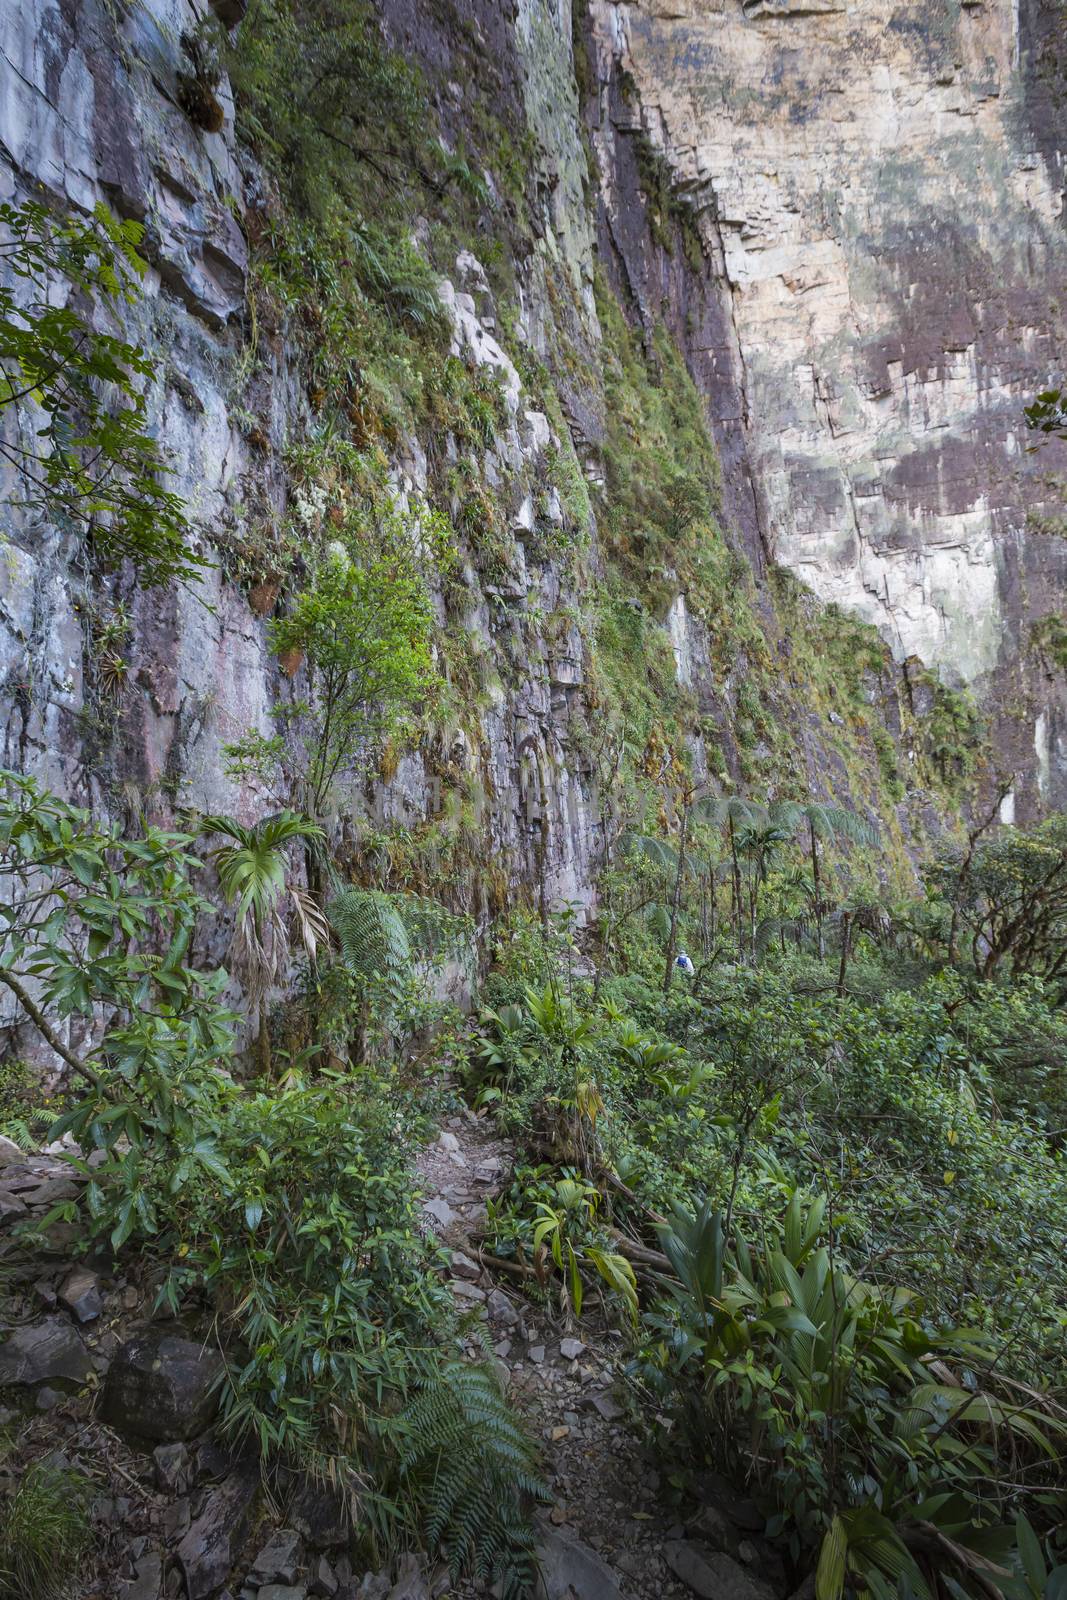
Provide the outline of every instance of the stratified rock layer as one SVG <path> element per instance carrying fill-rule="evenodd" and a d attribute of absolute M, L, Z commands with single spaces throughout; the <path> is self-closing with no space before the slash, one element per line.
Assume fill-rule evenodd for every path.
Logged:
<path fill-rule="evenodd" d="M 1020 796 L 1030 809 L 1067 798 L 1063 680 L 1029 648 L 1032 622 L 1063 610 L 1067 549 L 1063 531 L 1037 531 L 1062 514 L 1064 450 L 1058 443 L 1029 455 L 1022 406 L 1061 371 L 1064 329 L 1063 157 L 1049 81 L 1055 35 L 1042 4 L 988 0 L 646 0 L 618 5 L 592 0 L 590 10 L 602 84 L 623 81 L 598 120 L 601 149 L 627 131 L 649 140 L 698 214 L 707 274 L 721 286 L 719 326 L 689 334 L 690 357 L 726 431 L 743 434 L 758 529 L 766 550 L 822 595 L 877 625 L 901 661 L 913 657 L 978 690 L 995 708 L 1004 767 L 1020 773 Z M 651 304 L 666 285 L 626 245 L 628 191 L 617 160 L 604 208 L 638 300 Z"/>

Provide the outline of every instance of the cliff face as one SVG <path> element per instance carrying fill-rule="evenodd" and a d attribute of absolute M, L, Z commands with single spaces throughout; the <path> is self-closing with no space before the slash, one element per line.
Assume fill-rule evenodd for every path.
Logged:
<path fill-rule="evenodd" d="M 897 839 L 940 806 L 923 763 L 937 691 L 918 664 L 975 687 L 994 709 L 1001 763 L 1020 772 L 1019 812 L 1067 800 L 1062 687 L 1027 648 L 1030 621 L 1059 608 L 1067 567 L 1063 534 L 1031 531 L 1028 512 L 1059 516 L 1058 447 L 1027 457 L 1020 408 L 1056 364 L 1062 255 L 1055 141 L 1008 4 L 930 7 L 653 0 L 643 6 L 557 0 L 386 0 L 385 35 L 422 73 L 441 138 L 485 161 L 493 203 L 434 253 L 455 359 L 497 383 L 502 407 L 493 438 L 474 441 L 424 419 L 374 441 L 398 504 L 437 504 L 458 527 L 462 582 L 436 590 L 441 655 L 454 709 L 340 803 L 339 831 L 360 834 L 369 803 L 379 833 L 415 836 L 478 913 L 523 885 L 544 902 L 590 901 L 594 871 L 621 812 L 620 769 L 663 738 L 689 748 L 697 774 L 756 793 L 813 792 L 865 808 Z M 294 471 L 294 446 L 321 430 L 295 316 L 268 309 L 257 267 L 277 201 L 253 151 L 239 142 L 225 77 L 220 132 L 193 126 L 178 86 L 200 10 L 185 0 L 114 6 L 99 0 L 0 0 L 0 198 L 37 194 L 84 213 L 98 200 L 144 222 L 149 274 L 129 329 L 155 360 L 150 408 L 203 547 L 219 559 L 202 588 L 141 593 L 132 575 L 87 572 L 74 537 L 5 505 L 0 604 L 4 761 L 119 816 L 194 806 L 252 817 L 288 798 L 263 781 L 229 775 L 224 747 L 252 730 L 270 736 L 277 708 L 298 693 L 269 652 L 265 617 L 288 598 L 268 559 L 272 540 L 322 536 L 328 492 Z M 94 667 L 93 618 L 120 604 L 131 618 L 122 692 L 104 694 Z M 659 472 L 666 504 L 685 477 L 692 438 L 706 534 L 690 541 L 641 497 Z M 774 575 L 776 562 L 881 631 L 905 670 Z M 493 166 L 507 148 L 513 196 Z M 471 505 L 493 526 L 492 560 Z M 446 664 L 460 640 L 466 678 Z"/>
<path fill-rule="evenodd" d="M 1067 779 L 1063 687 L 1028 646 L 1031 624 L 1062 608 L 1067 552 L 1061 529 L 1063 448 L 1030 454 L 1020 412 L 1028 397 L 1061 373 L 1064 326 L 1064 151 L 1056 112 L 1055 9 L 1003 0 L 936 0 L 646 0 L 634 5 L 591 4 L 593 35 L 628 87 L 627 107 L 693 205 L 721 288 L 725 331 L 708 352 L 700 332 L 691 341 L 694 360 L 730 370 L 735 385 L 707 383 L 725 425 L 745 435 L 759 534 L 767 550 L 822 597 L 875 624 L 901 661 L 914 657 L 976 690 L 993 709 L 1004 763 L 1022 774 L 1016 800 L 1024 810 L 1063 801 Z M 612 231 L 624 228 L 625 190 L 608 200 Z M 661 288 L 646 278 L 635 287 L 647 301 Z"/>

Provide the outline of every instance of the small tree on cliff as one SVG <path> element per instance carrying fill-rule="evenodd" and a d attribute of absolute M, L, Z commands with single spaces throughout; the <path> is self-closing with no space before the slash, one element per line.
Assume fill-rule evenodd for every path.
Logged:
<path fill-rule="evenodd" d="M 361 567 L 342 545 L 333 545 L 314 571 L 309 587 L 298 597 L 290 614 L 272 625 L 272 647 L 296 671 L 305 662 L 311 695 L 290 707 L 289 717 L 302 735 L 308 760 L 304 780 L 307 810 L 314 819 L 326 816 L 336 780 L 363 767 L 376 744 L 424 699 L 436 682 L 430 647 L 432 609 L 425 582 L 408 554 L 383 556 Z"/>
<path fill-rule="evenodd" d="M 0 269 L 9 282 L 0 286 L 0 463 L 14 470 L 19 486 L 15 502 L 38 512 L 52 522 L 83 532 L 96 558 L 108 567 L 130 559 L 145 586 L 198 577 L 207 562 L 187 545 L 190 530 L 182 500 L 163 484 L 167 468 L 163 451 L 149 431 L 144 387 L 154 375 L 156 363 L 122 337 L 98 331 L 73 305 L 73 297 L 114 321 L 134 298 L 146 265 L 136 251 L 144 230 L 140 223 L 118 220 L 101 204 L 88 221 L 53 216 L 44 206 L 31 202 L 18 207 L 0 204 Z M 71 301 L 56 291 L 66 283 Z"/>

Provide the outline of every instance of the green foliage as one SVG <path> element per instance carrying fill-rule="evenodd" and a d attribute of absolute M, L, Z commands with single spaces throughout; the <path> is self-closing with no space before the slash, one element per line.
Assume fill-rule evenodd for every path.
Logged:
<path fill-rule="evenodd" d="M 344 438 L 392 445 L 417 422 L 468 443 L 490 443 L 500 419 L 498 399 L 484 377 L 448 353 L 447 325 L 430 260 L 412 238 L 416 217 L 449 223 L 455 215 L 465 218 L 464 243 L 491 203 L 487 185 L 463 148 L 448 149 L 435 134 L 435 118 L 425 83 L 403 54 L 387 46 L 376 10 L 368 0 L 257 0 L 233 40 L 222 45 L 236 98 L 238 133 L 266 165 L 283 202 L 257 247 L 254 271 L 258 319 L 267 326 L 285 319 L 293 344 L 301 350 L 311 404 Z"/>
<path fill-rule="evenodd" d="M 286 882 L 287 846 L 296 839 L 310 844 L 322 838 L 322 830 L 306 818 L 285 809 L 280 814 L 248 828 L 225 816 L 209 815 L 200 819 L 200 833 L 227 836 L 231 842 L 210 853 L 225 899 L 237 909 L 230 959 L 231 971 L 241 979 L 250 1004 L 260 1006 L 260 1058 L 265 1075 L 271 1070 L 270 1039 L 266 1010 L 270 989 L 284 977 L 289 951 L 288 922 L 283 908 L 287 899 L 299 926 L 301 941 L 312 962 L 319 947 L 328 937 L 328 925 L 317 903 L 307 891 Z"/>
<path fill-rule="evenodd" d="M 173 1311 L 205 1289 L 219 1303 L 235 1307 L 235 1352 L 230 1358 L 223 1402 L 227 1426 L 239 1435 L 251 1433 L 267 1455 L 278 1451 L 312 1465 L 321 1459 L 344 1464 L 348 1428 L 380 1436 L 389 1423 L 378 1411 L 378 1388 L 405 1389 L 415 1367 L 449 1326 L 444 1293 L 430 1274 L 432 1253 L 419 1237 L 415 1200 L 405 1168 L 401 1139 L 410 1115 L 377 1095 L 373 1078 L 362 1084 L 334 1083 L 233 1097 L 218 1128 L 219 1167 L 211 1185 L 189 1185 L 169 1152 L 158 1150 L 144 1182 L 151 1215 L 142 1243 L 166 1270 L 160 1297 Z M 102 1188 L 89 1202 L 101 1208 L 107 1200 Z"/>
<path fill-rule="evenodd" d="M 927 875 L 931 889 L 955 909 L 969 938 L 974 966 L 986 979 L 1004 971 L 1016 979 L 1029 975 L 1039 976 L 1062 992 L 1067 965 L 1067 817 L 1057 813 L 1030 830 L 1007 828 L 977 840 L 971 850 L 951 845 L 944 848 Z"/>
<path fill-rule="evenodd" d="M 444 1365 L 402 1415 L 403 1439 L 400 1452 L 401 1481 L 421 1504 L 426 1532 L 432 1546 L 445 1553 L 454 1582 L 467 1572 L 479 1584 L 500 1584 L 502 1596 L 515 1600 L 533 1591 L 536 1574 L 533 1536 L 525 1508 L 527 1499 L 548 1499 L 548 1493 L 536 1474 L 536 1461 L 530 1443 L 508 1409 L 492 1369 L 453 1361 Z"/>
<path fill-rule="evenodd" d="M 398 979 L 410 976 L 414 963 L 408 933 L 394 897 L 375 891 L 349 888 L 332 900 L 328 909 L 329 919 L 338 939 L 344 961 L 350 969 L 366 978 L 388 976 Z"/>
<path fill-rule="evenodd" d="M 630 839 L 629 883 L 612 890 L 615 962 L 632 970 L 582 985 L 560 973 L 532 993 L 502 977 L 471 1063 L 470 1092 L 517 1133 L 528 1157 L 489 1216 L 493 1251 L 527 1266 L 572 1315 L 580 1315 L 603 1251 L 628 1270 L 640 1323 L 635 1378 L 641 1411 L 671 1422 L 663 1437 L 675 1474 L 725 1461 L 754 1488 L 774 1535 L 788 1542 L 797 1580 L 819 1568 L 818 1593 L 891 1599 L 899 1576 L 927 1600 L 987 1596 L 983 1574 L 1006 1596 L 1042 1592 L 1051 1546 L 1038 1580 L 1021 1576 L 1055 1513 L 1067 1443 L 1066 1282 L 1059 1242 L 1067 1225 L 1067 1176 L 1062 1153 L 1067 1037 L 1054 986 L 1032 977 L 998 985 L 963 967 L 944 969 L 947 910 L 938 900 L 896 915 L 854 892 L 833 902 L 788 855 L 846 832 L 854 846 L 871 838 L 864 821 L 829 805 L 713 799 L 691 802 L 685 871 L 675 843 L 655 834 Z M 819 961 L 804 931 L 743 943 L 745 965 L 724 965 L 721 939 L 696 977 L 664 994 L 660 976 L 668 919 L 642 920 L 679 883 L 687 938 L 694 934 L 694 900 L 717 881 L 720 893 L 737 867 L 747 893 L 785 904 L 793 873 L 808 910 L 821 894 L 831 960 Z M 568 1086 L 578 1074 L 597 1096 L 576 1139 Z M 1054 823 L 1020 854 L 1035 867 L 1057 836 Z M 993 857 L 1021 850 L 1007 829 L 989 844 Z M 1044 899 L 1022 918 L 1040 930 Z M 975 852 L 976 886 L 992 871 Z M 1019 1533 L 1022 1507 L 1039 1532 Z"/>
<path fill-rule="evenodd" d="M 612 551 L 627 572 L 639 568 L 646 585 L 662 565 L 681 572 L 698 536 L 714 536 L 713 520 L 721 495 L 720 469 L 696 391 L 675 346 L 664 330 L 657 332 L 645 359 L 636 335 L 627 325 L 617 301 L 602 281 L 598 284 L 597 309 L 604 335 L 606 396 L 609 431 L 605 452 L 607 475 L 607 532 Z"/>
<path fill-rule="evenodd" d="M 1059 437 L 1067 437 L 1067 398 L 1061 389 L 1049 389 L 1038 394 L 1030 406 L 1023 408 L 1027 427 L 1046 436 Z"/>
<path fill-rule="evenodd" d="M 922 1303 L 908 1290 L 868 1283 L 852 1272 L 821 1200 L 808 1201 L 796 1190 L 781 1221 L 767 1225 L 758 1246 L 726 1232 L 722 1218 L 705 1203 L 692 1215 L 682 1208 L 658 1231 L 677 1281 L 668 1285 L 670 1299 L 645 1319 L 654 1336 L 642 1354 L 642 1368 L 659 1403 L 682 1402 L 684 1422 L 700 1452 L 726 1443 L 758 1493 L 777 1509 L 768 1531 L 789 1531 L 793 1554 L 821 1545 L 817 1593 L 841 1596 L 848 1575 L 859 1587 L 906 1576 L 913 1593 L 931 1595 L 930 1584 L 952 1567 L 960 1579 L 969 1575 L 971 1550 L 988 1552 L 1002 1462 L 1013 1452 L 1016 1472 L 1059 1458 L 1067 1433 L 1067 1416 L 1041 1403 L 1029 1404 L 996 1378 L 996 1347 L 971 1332 L 931 1332 L 922 1320 Z M 952 1534 L 959 1547 L 938 1546 L 934 1564 L 908 1535 L 931 1526 Z M 1002 1531 L 1001 1545 L 1010 1546 L 1011 1530 Z"/>
<path fill-rule="evenodd" d="M 226 1072 L 233 1050 L 231 1018 L 212 1003 L 224 974 L 207 980 L 183 964 L 204 904 L 189 885 L 191 836 L 153 832 L 133 841 L 9 773 L 0 810 L 0 857 L 6 925 L 0 979 L 84 1083 L 50 1133 L 74 1132 L 83 1152 L 72 1159 L 87 1178 L 82 1201 L 62 1203 L 44 1223 L 83 1214 L 88 1233 L 139 1253 L 141 1271 L 158 1285 L 158 1304 L 176 1316 L 207 1309 L 226 1326 L 223 1427 L 234 1438 L 254 1440 L 267 1461 L 286 1461 L 329 1481 L 345 1495 L 355 1521 L 380 1552 L 416 1541 L 440 1543 L 456 1571 L 506 1577 L 527 1572 L 531 1542 L 522 1496 L 535 1490 L 530 1447 L 486 1377 L 458 1373 L 458 1329 L 435 1247 L 423 1237 L 409 1163 L 411 1147 L 428 1131 L 393 1073 L 325 1071 L 311 1086 L 292 1062 L 284 1088 L 241 1090 Z M 260 942 L 285 890 L 285 847 L 319 831 L 288 811 L 248 829 L 222 817 L 205 818 L 202 829 L 228 838 L 215 858 L 223 888 Z M 9 1507 L 0 1544 L 16 1593 L 34 1593 L 37 1527 L 52 1541 L 50 1573 L 74 1546 L 75 1500 L 59 1519 L 49 1486 L 29 1477 Z M 41 1007 L 60 1017 L 109 1018 L 84 1062 L 62 1045 Z M 341 917 L 342 937 L 353 960 L 358 956 L 357 919 Z M 452 1459 L 455 1428 L 481 1453 Z M 411 921 L 440 930 L 441 922 L 422 909 Z"/>
<path fill-rule="evenodd" d="M 306 658 L 313 697 L 290 708 L 290 719 L 306 744 L 307 768 L 303 776 L 309 810 L 315 818 L 326 815 L 336 780 L 365 766 L 375 745 L 423 700 L 436 682 L 429 641 L 433 613 L 426 585 L 411 556 L 401 550 L 361 565 L 349 550 L 335 544 L 315 566 L 309 586 L 295 599 L 290 613 L 271 625 L 271 644 L 280 655 L 292 653 Z"/>
<path fill-rule="evenodd" d="M 1067 618 L 1055 613 L 1050 613 L 1031 625 L 1029 636 L 1030 648 L 1036 653 L 1048 672 L 1067 671 Z"/>
<path fill-rule="evenodd" d="M 36 1149 L 42 1142 L 49 1126 L 54 1119 L 54 1113 L 43 1099 L 38 1075 L 28 1063 L 17 1057 L 10 1057 L 0 1062 L 0 1133 L 28 1151 Z"/>
<path fill-rule="evenodd" d="M 362 0 L 255 0 L 225 58 L 239 105 L 242 132 L 308 215 L 327 216 L 342 195 L 350 201 L 362 199 L 359 179 L 369 171 L 386 184 L 401 185 L 420 169 L 425 138 L 425 94 L 416 70 L 385 45 L 374 7 Z"/>
<path fill-rule="evenodd" d="M 932 674 L 923 673 L 918 681 L 932 696 L 930 710 L 916 722 L 917 745 L 932 782 L 945 793 L 952 793 L 976 773 L 983 750 L 985 730 L 984 721 L 970 692 L 950 688 Z"/>
<path fill-rule="evenodd" d="M 407 1167 L 410 1144 L 425 1135 L 410 1100 L 391 1083 L 365 1073 L 231 1097 L 217 1123 L 214 1182 L 190 1184 L 173 1152 L 157 1146 L 139 1172 L 143 1201 L 139 1250 L 160 1279 L 159 1301 L 175 1314 L 205 1299 L 227 1313 L 226 1373 L 222 1391 L 223 1427 L 234 1438 L 255 1440 L 266 1459 L 287 1461 L 337 1485 L 378 1552 L 413 1537 L 443 1548 L 457 1573 L 522 1571 L 531 1542 L 520 1494 L 534 1489 L 531 1448 L 487 1374 L 459 1367 L 451 1295 L 436 1273 L 436 1249 L 421 1237 L 417 1200 Z M 101 1230 L 112 1221 L 114 1198 L 94 1173 L 87 1202 Z M 456 1427 L 477 1451 L 453 1451 Z"/>
<path fill-rule="evenodd" d="M 125 1209 L 116 1226 L 116 1245 L 131 1233 L 142 1205 L 136 1177 L 142 1154 L 152 1141 L 177 1142 L 189 1172 L 213 1167 L 212 1115 L 223 1073 L 230 1062 L 232 1015 L 217 1004 L 226 974 L 199 972 L 185 964 L 197 919 L 209 908 L 188 882 L 198 863 L 189 851 L 191 835 L 148 829 L 142 839 L 125 839 L 120 824 L 96 825 L 88 813 L 42 792 L 30 778 L 0 773 L 0 876 L 5 886 L 0 981 L 74 1072 L 85 1091 L 55 1127 L 109 1151 L 108 1176 L 121 1175 Z M 103 1013 L 108 1020 L 84 1058 L 74 1055 L 55 1035 L 48 1018 L 94 1020 Z M 128 1153 L 116 1154 L 119 1141 L 129 1141 Z"/>
<path fill-rule="evenodd" d="M 188 546 L 189 527 L 181 499 L 160 482 L 167 470 L 163 451 L 148 430 L 144 386 L 155 374 L 155 362 L 140 348 L 115 335 L 94 331 L 90 319 L 73 308 L 78 296 L 117 318 L 134 297 L 146 265 L 137 253 L 143 230 L 141 223 L 117 221 L 102 203 L 88 222 L 55 219 L 42 204 L 0 205 L 0 263 L 15 282 L 0 289 L 0 417 L 13 416 L 17 425 L 0 436 L 0 457 L 14 467 L 23 490 L 22 503 L 67 528 L 79 528 L 104 567 L 130 560 L 146 586 L 198 577 L 206 562 Z M 55 278 L 68 282 L 72 300 L 56 304 Z"/>
<path fill-rule="evenodd" d="M 52 1600 L 76 1580 L 78 1567 L 89 1545 L 91 1530 L 88 1512 L 88 1486 L 81 1476 L 37 1463 L 27 1468 L 7 1495 L 0 1499 L 0 1595 L 6 1600 Z"/>

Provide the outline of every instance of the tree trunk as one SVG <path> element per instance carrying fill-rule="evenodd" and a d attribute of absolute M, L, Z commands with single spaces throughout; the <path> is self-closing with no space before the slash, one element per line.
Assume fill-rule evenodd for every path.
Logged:
<path fill-rule="evenodd" d="M 689 810 L 687 805 L 683 804 L 681 818 L 676 876 L 673 891 L 669 934 L 664 981 L 664 994 L 669 993 L 673 974 L 674 961 L 677 953 L 677 930 L 682 878 L 684 870 Z"/>
<path fill-rule="evenodd" d="M 736 934 L 739 959 L 743 957 L 743 918 L 740 873 L 733 818 L 731 814 L 728 818 L 729 839 L 732 863 L 732 908 Z"/>
<path fill-rule="evenodd" d="M 259 1060 L 260 1071 L 265 1083 L 270 1083 L 272 1072 L 272 1055 L 269 1022 L 269 1010 L 267 1000 L 265 996 L 259 1011 L 259 1030 L 257 1042 L 257 1052 Z"/>
<path fill-rule="evenodd" d="M 851 924 L 851 917 L 849 913 L 845 912 L 842 919 L 842 935 L 841 952 L 837 988 L 837 997 L 843 997 L 845 990 L 845 984 L 848 960 L 850 952 Z"/>
<path fill-rule="evenodd" d="M 822 914 L 820 874 L 818 856 L 818 843 L 814 823 L 809 818 L 809 827 L 812 863 L 814 906 L 817 934 L 817 953 L 820 960 L 825 959 L 825 946 Z"/>

